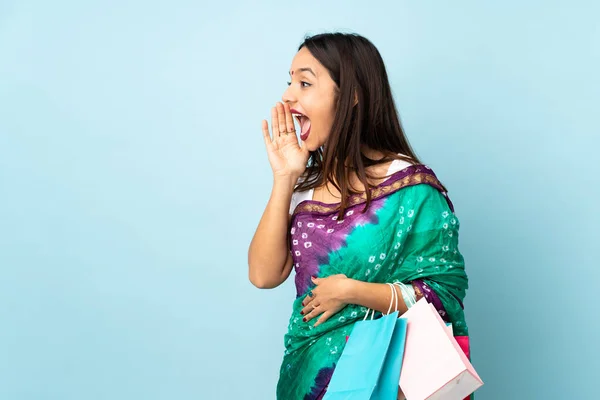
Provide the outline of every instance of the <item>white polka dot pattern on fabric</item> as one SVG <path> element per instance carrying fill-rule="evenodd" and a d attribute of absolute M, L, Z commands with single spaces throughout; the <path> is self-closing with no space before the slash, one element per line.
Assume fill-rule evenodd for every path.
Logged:
<path fill-rule="evenodd" d="M 370 256 L 369 258 L 369 262 L 372 263 L 374 262 L 376 257 L 374 256 Z"/>
<path fill-rule="evenodd" d="M 417 262 L 421 262 L 425 259 L 421 256 L 417 257 Z"/>
<path fill-rule="evenodd" d="M 414 214 L 414 210 L 410 209 L 412 210 L 409 210 L 407 214 L 409 218 L 412 218 Z"/>
<path fill-rule="evenodd" d="M 379 257 L 382 261 L 383 260 L 386 258 L 386 254 L 385 253 L 381 253 Z"/>
<path fill-rule="evenodd" d="M 370 275 L 371 271 L 370 269 L 367 269 L 365 273 L 365 277 L 366 276 Z"/>
<path fill-rule="evenodd" d="M 298 227 L 302 227 L 302 222 L 298 222 L 297 225 Z"/>
<path fill-rule="evenodd" d="M 291 229 L 291 233 L 292 235 L 295 234 L 296 229 L 294 228 L 296 227 L 292 227 Z"/>
<path fill-rule="evenodd" d="M 450 215 L 449 214 L 447 211 L 444 211 L 442 214 L 443 217 L 446 218 Z"/>
<path fill-rule="evenodd" d="M 321 224 L 317 226 L 317 228 L 322 229 L 323 229 L 325 225 Z"/>
<path fill-rule="evenodd" d="M 315 226 L 316 225 L 312 222 L 308 223 L 307 222 L 307 227 L 310 227 L 311 228 Z"/>
<path fill-rule="evenodd" d="M 306 239 L 308 237 L 307 233 L 302 233 L 301 237 L 303 238 L 301 239 Z"/>
<path fill-rule="evenodd" d="M 295 254 L 296 256 L 300 256 L 301 254 L 301 252 L 297 250 L 296 249 Z"/>
<path fill-rule="evenodd" d="M 402 205 L 399 210 L 399 213 L 402 214 L 403 214 L 404 210 L 404 208 Z"/>
<path fill-rule="evenodd" d="M 354 212 L 355 211 L 351 210 L 347 212 L 346 215 L 346 216 L 350 216 L 354 214 Z"/>
<path fill-rule="evenodd" d="M 327 231 L 328 235 L 329 233 L 333 233 L 334 231 L 334 229 L 328 229 Z"/>
<path fill-rule="evenodd" d="M 298 245 L 298 240 L 295 239 L 292 241 L 293 245 Z"/>
<path fill-rule="evenodd" d="M 443 225 L 443 229 L 448 229 L 448 227 L 449 227 L 447 223 L 444 223 Z"/>
<path fill-rule="evenodd" d="M 304 242 L 304 247 L 307 248 L 308 248 L 312 247 L 312 243 L 310 242 L 306 242 L 305 244 Z"/>
<path fill-rule="evenodd" d="M 374 268 L 375 270 L 379 270 L 381 268 L 381 264 L 376 264 Z"/>
<path fill-rule="evenodd" d="M 400 248 L 401 244 L 399 241 L 394 247 L 396 250 Z"/>

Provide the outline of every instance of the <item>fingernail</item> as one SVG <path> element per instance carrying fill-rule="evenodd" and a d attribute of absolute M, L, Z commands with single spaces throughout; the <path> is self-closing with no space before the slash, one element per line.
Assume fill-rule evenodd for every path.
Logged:
<path fill-rule="evenodd" d="M 308 320 L 305 318 L 303 318 L 303 322 L 306 322 Z"/>
<path fill-rule="evenodd" d="M 304 311 L 299 312 L 302 314 L 300 315 L 304 315 Z"/>

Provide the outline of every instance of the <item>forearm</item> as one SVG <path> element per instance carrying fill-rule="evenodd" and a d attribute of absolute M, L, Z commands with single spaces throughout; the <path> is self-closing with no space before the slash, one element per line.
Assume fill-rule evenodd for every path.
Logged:
<path fill-rule="evenodd" d="M 388 284 L 365 282 L 351 279 L 348 284 L 345 301 L 348 304 L 357 304 L 383 313 L 387 313 L 389 308 L 392 294 Z M 394 289 L 398 295 L 398 307 L 395 309 L 395 301 L 392 305 L 391 312 L 399 311 L 400 316 L 408 310 L 399 288 L 394 285 Z"/>
<path fill-rule="evenodd" d="M 273 287 L 279 285 L 284 280 L 286 262 L 288 255 L 287 233 L 289 218 L 289 207 L 293 190 L 296 180 L 292 177 L 282 177 L 275 179 L 271 195 L 249 247 L 248 255 L 249 275 L 250 281 L 255 285 L 261 287 Z"/>

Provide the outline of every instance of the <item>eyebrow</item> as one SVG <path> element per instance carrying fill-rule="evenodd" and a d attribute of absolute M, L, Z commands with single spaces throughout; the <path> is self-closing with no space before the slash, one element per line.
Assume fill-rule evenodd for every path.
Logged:
<path fill-rule="evenodd" d="M 295 71 L 300 72 L 310 72 L 316 79 L 316 75 L 313 70 L 309 67 L 302 67 L 304 68 L 299 68 Z M 289 72 L 290 76 L 293 75 L 294 71 Z"/>

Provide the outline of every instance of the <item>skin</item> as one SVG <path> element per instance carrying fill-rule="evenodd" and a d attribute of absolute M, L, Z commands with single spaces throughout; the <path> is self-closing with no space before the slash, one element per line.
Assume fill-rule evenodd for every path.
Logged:
<path fill-rule="evenodd" d="M 335 102 L 336 86 L 326 69 L 306 48 L 302 48 L 294 57 L 290 70 L 291 81 L 280 102 L 276 103 L 271 112 L 271 134 L 266 120 L 262 120 L 262 130 L 268 158 L 273 172 L 274 182 L 270 199 L 250 245 L 248 257 L 250 281 L 259 288 L 273 288 L 284 282 L 290 274 L 292 267 L 292 261 L 286 238 L 289 221 L 288 211 L 294 187 L 298 179 L 305 170 L 310 151 L 314 151 L 327 142 L 335 116 Z M 340 274 L 322 278 L 313 277 L 313 281 L 316 286 L 312 291 L 312 296 L 306 296 L 302 303 L 304 307 L 302 312 L 305 323 L 317 318 L 313 326 L 318 326 L 349 304 L 357 304 L 382 312 L 388 312 L 391 296 L 389 286 L 385 284 L 361 282 Z M 295 130 L 292 109 L 303 114 L 310 119 L 311 125 L 310 135 L 299 143 Z M 399 294 L 398 311 L 402 314 L 408 309 Z M 280 235 L 272 234 L 280 231 Z"/>

